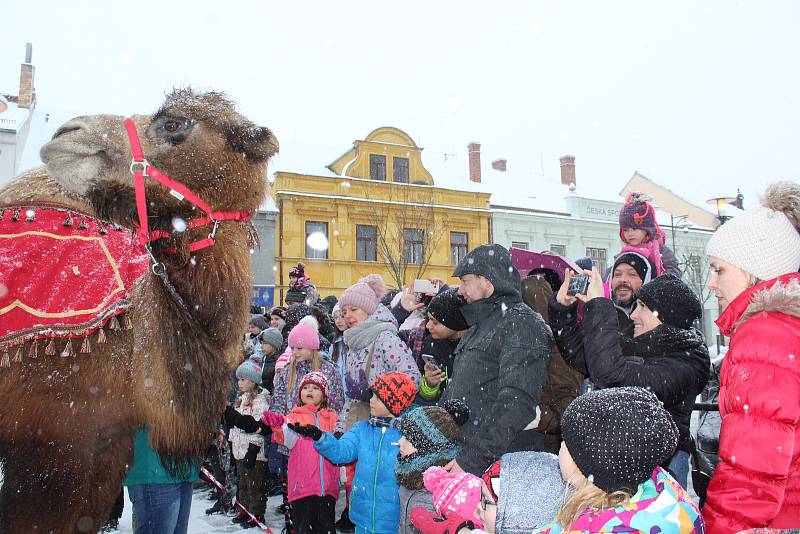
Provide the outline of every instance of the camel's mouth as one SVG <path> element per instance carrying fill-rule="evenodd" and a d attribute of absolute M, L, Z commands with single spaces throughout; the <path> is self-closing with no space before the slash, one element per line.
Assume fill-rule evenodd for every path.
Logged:
<path fill-rule="evenodd" d="M 73 119 L 59 129 L 54 135 L 52 140 L 43 146 L 40 153 L 41 158 L 46 167 L 49 176 L 70 192 L 76 193 L 81 195 L 85 194 L 90 184 L 98 179 L 111 179 L 112 158 L 109 153 L 109 146 L 106 136 L 92 132 L 84 126 L 82 119 Z"/>

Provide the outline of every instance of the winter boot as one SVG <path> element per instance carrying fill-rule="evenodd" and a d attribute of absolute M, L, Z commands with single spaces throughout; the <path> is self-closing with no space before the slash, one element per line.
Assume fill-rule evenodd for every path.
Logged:
<path fill-rule="evenodd" d="M 222 499 L 220 499 L 216 501 L 212 507 L 206 509 L 205 512 L 206 515 L 212 515 L 212 514 L 224 512 L 224 508 L 223 504 Z"/>
<path fill-rule="evenodd" d="M 258 527 L 258 525 L 256 521 L 250 518 L 247 522 L 243 523 L 242 524 L 242 528 L 249 528 Z M 265 519 L 263 515 L 255 515 L 255 517 L 261 524 L 265 524 Z"/>
<path fill-rule="evenodd" d="M 342 513 L 340 518 L 334 525 L 337 531 L 343 533 L 351 533 L 355 532 L 355 525 L 350 521 L 349 516 L 349 508 L 345 508 Z"/>
<path fill-rule="evenodd" d="M 236 516 L 232 521 L 235 524 L 245 524 L 249 522 L 250 518 L 247 514 L 243 512 L 239 512 Z"/>

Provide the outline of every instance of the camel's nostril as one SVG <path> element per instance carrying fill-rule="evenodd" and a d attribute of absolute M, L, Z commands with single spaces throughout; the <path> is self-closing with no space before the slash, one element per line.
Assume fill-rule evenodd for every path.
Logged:
<path fill-rule="evenodd" d="M 77 118 L 75 118 L 62 125 L 54 134 L 52 139 L 56 139 L 56 138 L 65 134 L 83 129 L 85 127 L 84 123 Z"/>

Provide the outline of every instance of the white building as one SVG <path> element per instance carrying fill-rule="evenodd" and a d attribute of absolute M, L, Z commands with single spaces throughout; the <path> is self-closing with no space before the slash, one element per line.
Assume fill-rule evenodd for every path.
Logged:
<path fill-rule="evenodd" d="M 601 198 L 582 197 L 575 173 L 575 159 L 572 155 L 560 158 L 561 175 L 557 177 L 537 176 L 527 181 L 531 183 L 527 188 L 516 185 L 526 181 L 509 175 L 506 160 L 495 160 L 489 169 L 483 170 L 480 163 L 480 145 L 472 142 L 468 147 L 470 180 L 447 181 L 449 187 L 478 190 L 491 193 L 492 241 L 507 248 L 516 247 L 538 252 L 551 251 L 573 260 L 588 256 L 603 273 L 613 265 L 614 258 L 623 246 L 619 233 L 619 213 L 629 192 L 643 192 L 653 198 L 657 220 L 667 238 L 667 244 L 676 253 L 685 280 L 698 295 L 704 306 L 703 329 L 709 343 L 713 342 L 718 331 L 713 322 L 719 315 L 717 300 L 706 287 L 709 272 L 705 256 L 705 246 L 719 223 L 714 214 L 703 208 L 692 204 L 636 172 L 619 190 L 618 195 Z"/>

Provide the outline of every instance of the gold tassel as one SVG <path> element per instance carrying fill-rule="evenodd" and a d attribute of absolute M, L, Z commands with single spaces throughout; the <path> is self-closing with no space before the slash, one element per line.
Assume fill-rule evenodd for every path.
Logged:
<path fill-rule="evenodd" d="M 88 228 L 88 223 L 87 225 L 86 217 L 82 217 L 81 220 L 81 221 L 78 226 L 78 229 L 83 230 L 87 228 Z"/>
<path fill-rule="evenodd" d="M 120 326 L 116 316 L 112 316 L 112 317 L 108 322 L 108 326 L 109 330 L 114 331 L 119 330 Z"/>
<path fill-rule="evenodd" d="M 97 343 L 100 344 L 105 344 L 107 341 L 106 335 L 102 326 L 98 330 L 98 334 Z"/>
<path fill-rule="evenodd" d="M 45 349 L 45 355 L 51 356 L 55 355 L 56 349 L 55 345 L 55 341 L 53 338 L 48 344 Z"/>
<path fill-rule="evenodd" d="M 72 227 L 74 223 L 73 220 L 71 213 L 68 210 L 63 226 L 68 227 Z"/>
<path fill-rule="evenodd" d="M 3 354 L 2 358 L 0 360 L 0 368 L 10 368 L 10 364 L 9 353 L 7 349 Z"/>
<path fill-rule="evenodd" d="M 73 350 L 72 345 L 71 339 L 68 339 L 64 349 L 59 356 L 64 357 L 68 357 L 74 354 Z"/>
<path fill-rule="evenodd" d="M 124 313 L 123 323 L 124 327 L 123 325 L 124 330 L 132 330 L 133 328 L 132 322 L 129 315 L 126 313 L 125 315 Z"/>
<path fill-rule="evenodd" d="M 86 338 L 85 336 L 81 345 L 80 352 L 82 354 L 86 354 L 91 352 L 91 348 L 89 340 L 89 336 L 87 334 Z"/>
<path fill-rule="evenodd" d="M 20 345 L 12 361 L 15 363 L 22 363 L 23 359 L 22 348 Z"/>
<path fill-rule="evenodd" d="M 38 356 L 38 340 L 34 340 L 29 350 L 28 355 L 30 359 L 36 359 Z"/>

